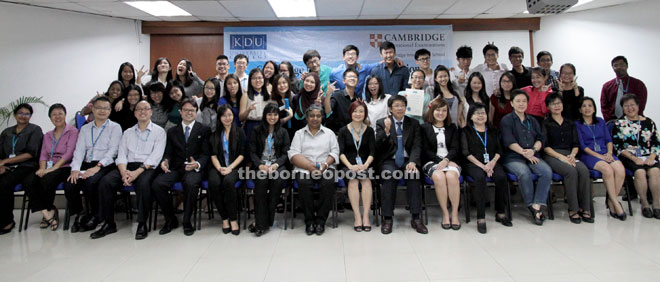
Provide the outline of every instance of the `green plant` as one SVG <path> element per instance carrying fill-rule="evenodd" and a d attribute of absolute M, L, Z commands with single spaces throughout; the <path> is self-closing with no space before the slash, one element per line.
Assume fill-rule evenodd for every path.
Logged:
<path fill-rule="evenodd" d="M 27 96 L 23 96 L 9 103 L 7 106 L 0 108 L 0 124 L 4 123 L 8 126 L 11 117 L 13 113 L 15 107 L 21 104 L 41 104 L 47 107 L 50 106 L 44 102 L 42 97 Z"/>

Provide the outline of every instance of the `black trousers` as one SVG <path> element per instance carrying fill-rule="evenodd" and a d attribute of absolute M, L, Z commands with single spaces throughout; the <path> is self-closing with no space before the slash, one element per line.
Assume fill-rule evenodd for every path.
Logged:
<path fill-rule="evenodd" d="M 36 168 L 28 167 L 18 167 L 12 170 L 7 170 L 4 174 L 0 175 L 0 228 L 8 225 L 12 223 L 14 217 L 13 213 L 14 207 L 14 187 L 19 184 L 23 184 L 24 188 L 28 184 L 24 179 L 36 171 Z"/>
<path fill-rule="evenodd" d="M 468 161 L 463 167 L 465 173 L 474 179 L 473 186 L 474 186 L 473 193 L 475 201 L 477 205 L 477 219 L 485 219 L 485 203 L 487 200 L 487 174 L 479 167 Z M 495 209 L 498 214 L 502 214 L 505 213 L 505 205 L 507 189 L 507 178 L 503 167 L 499 162 L 494 166 L 492 179 L 495 181 Z"/>
<path fill-rule="evenodd" d="M 116 192 L 124 187 L 120 172 L 117 169 L 110 172 L 104 176 L 99 186 L 101 218 L 105 220 L 106 223 L 114 223 L 114 208 Z M 151 183 L 155 174 L 155 169 L 150 169 L 145 171 L 136 179 L 132 183 L 135 190 L 137 201 L 138 214 L 137 219 L 139 223 L 146 223 L 149 211 L 152 203 L 151 192 Z M 131 171 L 138 169 L 141 163 L 127 163 L 127 170 Z"/>
<path fill-rule="evenodd" d="M 316 224 L 319 225 L 325 225 L 329 214 L 332 209 L 333 198 L 336 190 L 334 178 L 335 173 L 334 169 L 329 169 L 324 172 L 324 176 L 326 175 L 329 177 L 321 177 L 318 179 L 311 178 L 309 174 L 300 174 L 296 175 L 296 180 L 298 183 L 301 206 L 304 212 L 306 225 Z M 318 202 L 315 203 L 313 190 L 317 190 L 319 194 Z M 317 184 L 317 189 L 314 188 L 314 184 Z"/>
<path fill-rule="evenodd" d="M 254 179 L 255 189 L 255 213 L 256 227 L 261 230 L 266 230 L 273 225 L 276 212 L 276 207 L 282 191 L 282 184 L 284 180 L 277 177 L 281 171 L 285 170 L 285 167 L 278 167 L 277 173 L 272 174 L 267 174 L 265 180 L 258 177 Z"/>
<path fill-rule="evenodd" d="M 208 173 L 209 190 L 211 191 L 214 202 L 222 219 L 224 220 L 237 221 L 238 209 L 237 202 L 238 200 L 235 185 L 239 178 L 238 170 L 234 170 L 227 175 L 222 175 L 218 170 L 211 166 Z"/>
<path fill-rule="evenodd" d="M 191 215 L 195 212 L 197 200 L 202 179 L 202 172 L 186 171 L 182 169 L 180 170 L 172 170 L 171 172 L 167 173 L 160 171 L 152 183 L 151 190 L 158 204 L 161 208 L 166 219 L 170 219 L 175 217 L 175 213 L 171 198 L 169 193 L 174 183 L 181 182 L 183 189 L 184 208 L 183 223 L 191 223 Z"/>
<path fill-rule="evenodd" d="M 62 167 L 47 174 L 42 177 L 40 177 L 33 173 L 28 176 L 26 180 L 28 184 L 26 187 L 26 192 L 29 199 L 32 212 L 37 212 L 43 210 L 50 210 L 55 209 L 54 202 L 57 187 L 60 183 L 65 182 L 70 174 L 71 168 L 69 167 Z"/>
<path fill-rule="evenodd" d="M 405 166 L 401 168 L 398 168 L 393 160 L 387 160 L 383 162 L 382 171 L 392 176 L 395 171 L 402 171 L 406 177 L 405 181 L 407 188 L 407 199 L 411 214 L 421 214 L 421 204 L 422 192 L 420 178 L 421 170 L 413 174 L 409 174 L 405 172 Z M 399 180 L 392 177 L 389 179 L 383 181 L 381 195 L 381 200 L 383 216 L 392 218 L 396 199 L 397 187 Z M 406 164 L 410 161 L 406 158 L 404 162 Z"/>
<path fill-rule="evenodd" d="M 76 185 L 66 181 L 64 188 L 69 208 L 70 215 L 79 214 L 83 211 L 82 201 L 80 191 L 82 191 L 86 198 L 86 202 L 91 206 L 86 207 L 86 215 L 101 218 L 99 207 L 99 184 L 105 175 L 110 172 L 116 170 L 116 166 L 113 164 L 102 168 L 94 175 L 86 179 L 78 179 Z M 90 163 L 83 163 L 81 166 L 81 171 L 94 167 L 99 162 L 95 161 Z"/>

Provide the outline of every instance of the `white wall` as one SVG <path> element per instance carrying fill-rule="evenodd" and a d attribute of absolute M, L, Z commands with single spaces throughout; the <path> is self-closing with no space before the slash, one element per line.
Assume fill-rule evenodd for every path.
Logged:
<path fill-rule="evenodd" d="M 97 91 L 104 92 L 111 81 L 117 79 L 118 66 L 125 61 L 133 63 L 138 69 L 143 65 L 149 69 L 149 35 L 140 35 L 140 21 L 113 18 L 6 3 L 0 3 L 0 53 L 1 59 L 0 75 L 2 83 L 0 106 L 4 106 L 21 96 L 42 96 L 48 105 L 60 102 L 68 108 L 68 120 L 91 99 Z M 47 116 L 47 107 L 36 106 L 32 122 L 48 131 L 53 126 Z M 10 124 L 15 124 L 15 119 L 11 118 Z M 0 128 L 6 128 L 3 123 Z"/>
<path fill-rule="evenodd" d="M 562 63 L 570 62 L 576 65 L 579 84 L 585 88 L 586 95 L 594 98 L 599 105 L 600 94 L 603 83 L 615 77 L 610 64 L 611 59 L 618 55 L 625 55 L 629 62 L 628 74 L 644 81 L 648 90 L 648 98 L 645 115 L 660 121 L 660 98 L 656 94 L 660 89 L 657 77 L 657 68 L 660 62 L 657 55 L 660 44 L 660 18 L 656 15 L 660 9 L 660 1 L 651 0 L 580 12 L 544 17 L 541 21 L 541 30 L 534 33 L 534 47 L 536 51 L 547 50 L 553 54 L 554 60 L 553 68 L 558 70 Z"/>

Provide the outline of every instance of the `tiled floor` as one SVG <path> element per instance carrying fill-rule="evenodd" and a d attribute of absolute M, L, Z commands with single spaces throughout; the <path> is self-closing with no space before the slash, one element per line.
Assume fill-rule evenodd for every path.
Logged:
<path fill-rule="evenodd" d="M 119 223 L 120 232 L 98 240 L 89 240 L 89 233 L 52 232 L 38 228 L 39 215 L 31 215 L 30 227 L 27 231 L 0 236 L 0 281 L 294 281 L 591 281 L 660 281 L 660 220 L 642 218 L 638 204 L 634 204 L 636 215 L 623 222 L 607 217 L 602 197 L 595 199 L 597 214 L 596 223 L 575 225 L 568 221 L 564 203 L 556 204 L 556 221 L 546 221 L 542 227 L 531 224 L 527 211 L 518 206 L 514 211 L 514 227 L 507 228 L 493 221 L 492 213 L 488 215 L 488 235 L 477 234 L 475 221 L 465 224 L 460 231 L 441 230 L 438 207 L 430 207 L 431 221 L 428 235 L 417 234 L 409 226 L 409 217 L 403 208 L 397 209 L 394 233 L 383 236 L 378 228 L 369 233 L 355 233 L 352 228 L 352 211 L 340 214 L 338 229 L 328 228 L 323 236 L 306 236 L 300 216 L 296 220 L 296 229 L 283 231 L 279 220 L 276 228 L 259 239 L 244 231 L 240 236 L 224 235 L 219 228 L 220 220 L 203 220 L 202 230 L 191 237 L 183 236 L 181 227 L 168 235 L 160 236 L 154 231 L 143 241 L 134 241 L 135 224 L 125 221 Z"/>

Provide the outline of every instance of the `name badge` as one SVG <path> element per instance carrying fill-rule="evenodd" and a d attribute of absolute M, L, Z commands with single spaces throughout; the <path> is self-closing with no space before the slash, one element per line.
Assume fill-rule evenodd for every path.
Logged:
<path fill-rule="evenodd" d="M 12 154 L 14 153 L 10 154 L 9 153 L 8 158 L 12 158 L 16 157 L 16 154 Z"/>
<path fill-rule="evenodd" d="M 488 153 L 485 153 L 484 155 L 483 153 L 484 163 L 488 163 L 490 162 L 490 158 Z"/>
<path fill-rule="evenodd" d="M 600 146 L 598 144 L 594 144 L 594 149 L 596 152 L 600 152 L 601 150 Z"/>
<path fill-rule="evenodd" d="M 268 166 L 270 166 L 272 164 L 270 160 L 266 161 L 265 160 L 265 165 Z"/>
<path fill-rule="evenodd" d="M 641 157 L 641 148 L 637 147 L 635 151 L 636 157 Z"/>
<path fill-rule="evenodd" d="M 359 165 L 363 165 L 363 162 L 360 156 L 357 156 L 356 159 L 356 164 Z"/>
<path fill-rule="evenodd" d="M 53 162 L 49 160 L 50 161 L 47 161 L 46 165 L 46 169 L 51 169 L 53 166 Z"/>

